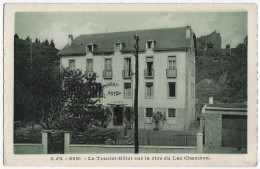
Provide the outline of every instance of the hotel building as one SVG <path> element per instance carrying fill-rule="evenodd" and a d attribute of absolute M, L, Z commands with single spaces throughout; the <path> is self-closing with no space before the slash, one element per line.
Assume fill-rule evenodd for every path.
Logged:
<path fill-rule="evenodd" d="M 101 100 L 103 105 L 111 108 L 112 116 L 112 120 L 108 127 L 124 127 L 124 110 L 128 107 L 133 107 L 134 103 L 135 69 L 135 65 L 134 46 L 135 42 L 134 35 L 139 35 L 139 64 L 138 105 L 139 129 L 149 129 L 153 128 L 152 119 L 153 113 L 160 112 L 166 116 L 166 120 L 161 130 L 186 130 L 194 120 L 195 116 L 195 66 L 196 44 L 196 37 L 190 26 L 185 27 L 158 29 L 95 34 L 81 35 L 74 39 L 72 35 L 68 35 L 68 43 L 58 54 L 60 57 L 60 66 L 72 69 L 81 69 L 89 78 L 95 72 L 97 76 L 96 82 L 104 86 L 104 96 Z"/>

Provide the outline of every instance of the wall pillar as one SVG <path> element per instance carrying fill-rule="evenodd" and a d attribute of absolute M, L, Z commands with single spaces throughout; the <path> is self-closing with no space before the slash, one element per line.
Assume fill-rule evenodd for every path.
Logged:
<path fill-rule="evenodd" d="M 42 154 L 48 154 L 48 133 L 46 132 L 42 132 Z"/>
<path fill-rule="evenodd" d="M 69 154 L 70 152 L 70 133 L 64 133 L 64 154 Z"/>
<path fill-rule="evenodd" d="M 203 134 L 201 133 L 197 133 L 197 153 L 203 153 Z"/>

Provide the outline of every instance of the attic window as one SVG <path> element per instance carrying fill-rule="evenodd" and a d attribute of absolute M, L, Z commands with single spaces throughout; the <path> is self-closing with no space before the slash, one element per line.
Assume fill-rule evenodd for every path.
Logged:
<path fill-rule="evenodd" d="M 146 49 L 154 49 L 155 43 L 155 41 L 154 40 L 150 40 L 146 42 Z"/>
<path fill-rule="evenodd" d="M 89 52 L 94 52 L 94 50 L 96 46 L 95 44 L 90 44 L 86 45 L 86 51 Z"/>
<path fill-rule="evenodd" d="M 122 42 L 117 42 L 115 43 L 114 44 L 114 51 L 121 51 L 124 45 L 124 43 Z"/>

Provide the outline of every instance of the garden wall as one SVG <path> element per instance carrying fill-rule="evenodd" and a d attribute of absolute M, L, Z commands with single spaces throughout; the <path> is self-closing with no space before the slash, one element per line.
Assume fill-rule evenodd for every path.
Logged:
<path fill-rule="evenodd" d="M 65 154 L 126 154 L 130 153 L 133 154 L 134 152 L 134 146 L 130 146 L 110 145 L 70 145 L 69 148 Z M 175 147 L 157 146 L 139 146 L 139 152 L 142 153 L 197 153 L 197 147 Z"/>
<path fill-rule="evenodd" d="M 43 147 L 42 144 L 31 144 L 25 143 L 27 144 L 14 144 L 14 154 L 42 154 L 43 150 L 42 151 Z"/>

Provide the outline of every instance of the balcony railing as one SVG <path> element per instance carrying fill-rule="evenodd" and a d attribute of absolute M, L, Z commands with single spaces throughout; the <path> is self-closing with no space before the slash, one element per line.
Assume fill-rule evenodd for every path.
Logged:
<path fill-rule="evenodd" d="M 106 79 L 112 79 L 113 72 L 111 71 L 113 70 L 104 70 L 103 73 L 103 77 Z"/>
<path fill-rule="evenodd" d="M 144 72 L 144 77 L 147 78 L 153 78 L 154 76 L 154 70 L 153 69 L 149 70 L 145 69 Z"/>
<path fill-rule="evenodd" d="M 176 78 L 177 76 L 177 69 L 166 69 L 166 76 L 169 78 Z"/>
<path fill-rule="evenodd" d="M 132 77 L 132 71 L 130 70 L 122 70 L 122 77 L 125 79 L 131 79 Z"/>

